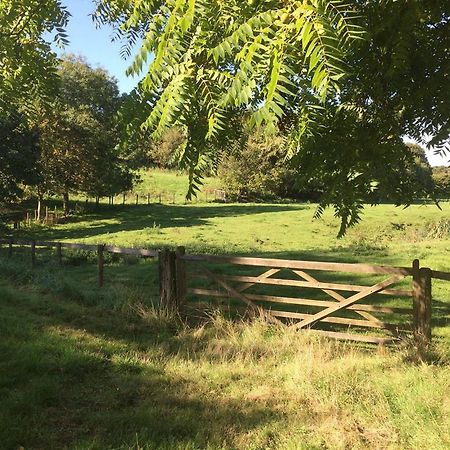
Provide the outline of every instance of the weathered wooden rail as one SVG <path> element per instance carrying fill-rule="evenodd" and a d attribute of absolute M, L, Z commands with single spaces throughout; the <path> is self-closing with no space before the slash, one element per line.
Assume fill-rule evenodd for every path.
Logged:
<path fill-rule="evenodd" d="M 205 305 L 198 301 L 194 303 L 186 302 L 186 297 L 192 296 L 196 298 L 220 299 L 225 310 L 229 311 L 233 310 L 245 313 L 261 311 L 271 320 L 286 323 L 295 329 L 312 329 L 329 337 L 374 343 L 388 343 L 401 340 L 408 330 L 419 344 L 426 345 L 431 341 L 432 279 L 450 280 L 450 274 L 442 271 L 433 271 L 425 267 L 420 267 L 418 259 L 413 261 L 411 267 L 397 267 L 363 264 L 275 259 L 206 255 L 183 255 L 178 258 L 183 260 L 185 265 L 197 266 L 197 272 L 185 273 L 186 279 L 183 284 L 186 288 L 181 303 L 200 309 Z M 385 277 L 369 285 L 340 283 L 319 280 L 315 272 L 330 272 Z M 270 295 L 258 293 L 249 293 L 250 289 L 261 285 L 279 288 L 295 288 L 299 290 L 317 290 L 326 295 L 324 299 L 308 298 L 297 295 Z M 243 266 L 263 269 L 262 273 L 255 275 L 231 275 L 213 272 L 211 268 L 213 264 L 224 266 Z M 368 302 L 375 295 L 412 299 L 409 307 L 387 306 Z M 379 314 L 408 317 L 413 323 L 391 323 L 374 315 Z M 369 329 L 387 332 L 389 336 L 358 334 L 351 332 L 358 329 Z M 197 287 L 189 285 L 195 280 L 208 281 L 215 287 Z M 410 289 L 399 289 L 394 286 L 406 278 L 410 278 Z M 345 331 L 317 329 L 322 324 L 342 327 L 347 327 Z M 290 273 L 290 278 L 280 277 L 282 271 Z M 239 301 L 245 308 L 232 304 L 231 301 Z M 335 315 L 343 312 L 345 316 Z M 221 307 L 220 302 L 214 305 Z M 288 306 L 290 310 L 282 309 Z"/>
<path fill-rule="evenodd" d="M 0 239 L 0 245 L 5 244 L 8 246 L 8 255 L 13 256 L 14 247 L 30 247 L 30 255 L 32 268 L 37 265 L 36 253 L 38 248 L 52 248 L 56 249 L 56 256 L 59 264 L 62 265 L 63 251 L 64 248 L 76 250 L 88 251 L 97 253 L 98 277 L 98 283 L 100 287 L 104 285 L 104 257 L 105 253 L 110 253 L 126 255 L 132 255 L 140 257 L 151 258 L 158 257 L 159 252 L 157 250 L 111 246 L 103 244 L 94 245 L 90 244 L 70 243 L 65 242 L 43 241 L 27 241 L 10 238 L 8 239 Z"/>
<path fill-rule="evenodd" d="M 0 245 L 8 245 L 8 255 L 12 256 L 15 246 L 29 247 L 32 267 L 37 264 L 36 253 L 38 248 L 55 248 L 58 262 L 62 264 L 63 248 L 96 252 L 97 258 L 99 287 L 104 285 L 104 254 L 109 253 L 159 259 L 160 306 L 179 312 L 187 313 L 203 311 L 209 307 L 201 299 L 207 299 L 213 307 L 242 315 L 263 314 L 270 320 L 297 329 L 309 329 L 333 338 L 382 344 L 396 342 L 411 334 L 418 344 L 427 345 L 431 340 L 432 291 L 431 279 L 450 280 L 450 273 L 422 268 L 416 258 L 410 267 L 395 267 L 378 265 L 228 256 L 186 254 L 183 247 L 178 247 L 175 251 L 120 247 L 102 244 L 98 245 L 45 241 L 27 241 L 10 239 L 0 239 Z M 318 280 L 320 273 L 361 274 L 366 277 L 379 277 L 369 285 Z M 412 300 L 406 307 L 386 305 L 379 299 L 387 297 Z M 255 274 L 236 275 L 236 270 L 261 268 L 263 273 Z M 268 286 L 277 289 L 275 293 L 250 291 L 261 286 Z M 321 293 L 322 298 L 309 298 L 303 295 L 305 291 Z M 375 330 L 384 334 L 370 335 L 354 332 L 361 330 Z M 397 288 L 396 284 L 409 278 L 410 287 Z M 278 291 L 295 288 L 295 294 Z M 223 273 L 231 267 L 235 267 L 233 274 Z M 194 285 L 200 281 L 209 285 Z M 382 296 L 376 301 L 371 300 L 378 295 Z M 400 319 L 391 323 L 392 317 Z"/>

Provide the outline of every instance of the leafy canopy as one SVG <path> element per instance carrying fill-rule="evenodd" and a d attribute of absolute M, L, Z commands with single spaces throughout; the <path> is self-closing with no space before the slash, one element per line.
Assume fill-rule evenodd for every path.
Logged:
<path fill-rule="evenodd" d="M 83 59 L 69 54 L 61 60 L 58 72 L 61 81 L 59 90 L 49 110 L 43 111 L 40 120 L 41 142 L 41 163 L 43 167 L 43 190 L 64 195 L 66 208 L 70 192 L 80 192 L 95 196 L 112 195 L 130 187 L 131 177 L 129 171 L 123 168 L 116 148 L 119 135 L 116 123 L 116 113 L 120 104 L 119 92 L 116 81 L 103 69 L 93 68 Z"/>
<path fill-rule="evenodd" d="M 37 130 L 29 128 L 25 120 L 19 113 L 15 112 L 8 117 L 0 117 L 0 207 L 18 200 L 22 194 L 24 185 L 37 185 L 39 178 L 39 136 Z"/>
<path fill-rule="evenodd" d="M 448 78 L 450 67 L 450 13 L 447 2 L 436 0 L 329 0 L 275 1 L 167 0 L 163 1 L 99 0 L 96 20 L 115 24 L 119 37 L 125 38 L 124 55 L 130 55 L 134 44 L 141 41 L 141 46 L 129 70 L 129 74 L 141 74 L 142 79 L 134 95 L 135 101 L 128 113 L 131 131 L 140 126 L 158 137 L 169 127 L 180 126 L 186 137 L 178 157 L 190 170 L 190 195 L 195 192 L 205 168 L 217 166 L 224 152 L 242 144 L 243 118 L 251 125 L 262 126 L 269 132 L 280 132 L 284 137 L 285 155 L 297 165 L 302 176 L 325 187 L 317 214 L 332 205 L 341 221 L 340 236 L 351 225 L 357 222 L 366 199 L 392 198 L 397 204 L 409 204 L 420 191 L 407 188 L 411 155 L 401 139 L 406 134 L 422 143 L 425 135 L 444 153 L 450 130 L 450 92 Z"/>
<path fill-rule="evenodd" d="M 367 33 L 365 39 L 348 53 L 348 62 L 352 69 L 342 82 L 340 96 L 329 98 L 317 120 L 317 126 L 321 132 L 302 140 L 294 158 L 296 164 L 309 180 L 317 182 L 325 188 L 320 203 L 318 214 L 327 206 L 334 206 L 336 213 L 342 220 L 341 235 L 347 227 L 357 222 L 365 202 L 379 203 L 379 199 L 388 199 L 398 205 L 407 205 L 415 200 L 429 196 L 429 189 L 418 189 L 414 179 L 414 158 L 403 142 L 403 136 L 410 136 L 423 145 L 429 140 L 438 152 L 449 154 L 448 141 L 450 130 L 450 88 L 448 78 L 450 71 L 450 14 L 449 2 L 429 1 L 359 0 L 354 2 L 362 18 L 362 23 Z"/>
<path fill-rule="evenodd" d="M 311 103 L 311 98 L 323 101 L 339 92 L 339 80 L 346 74 L 345 54 L 353 40 L 361 37 L 362 31 L 357 25 L 357 18 L 348 3 L 340 0 L 255 1 L 227 0 L 170 0 L 162 1 L 100 0 L 95 15 L 98 21 L 112 23 L 116 26 L 118 34 L 126 39 L 124 55 L 131 54 L 133 45 L 142 38 L 142 44 L 129 70 L 129 74 L 143 76 L 134 97 L 140 107 L 135 108 L 131 128 L 141 127 L 152 132 L 154 138 L 158 138 L 170 127 L 177 126 L 184 130 L 186 138 L 179 155 L 181 162 L 190 169 L 190 197 L 198 188 L 204 168 L 217 165 L 224 147 L 232 145 L 240 137 L 242 116 L 247 116 L 251 125 L 263 126 L 270 132 L 276 131 L 283 122 L 287 111 L 291 111 L 289 127 L 297 129 L 296 138 L 300 139 L 314 119 L 316 108 Z"/>
<path fill-rule="evenodd" d="M 70 15 L 66 9 L 59 0 L 0 0 L 0 117 L 8 117 L 12 110 L 19 109 L 28 115 L 34 112 L 37 103 L 46 103 L 54 93 L 57 86 L 57 77 L 56 73 L 57 61 L 56 54 L 52 51 L 50 39 L 54 39 L 58 45 L 62 46 L 67 43 L 67 37 L 64 30 Z"/>

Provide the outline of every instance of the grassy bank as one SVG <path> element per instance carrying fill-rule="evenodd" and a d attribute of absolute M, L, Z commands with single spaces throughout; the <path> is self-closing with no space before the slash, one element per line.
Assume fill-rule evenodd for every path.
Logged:
<path fill-rule="evenodd" d="M 143 304 L 138 297 L 122 292 L 122 302 L 106 296 L 101 305 L 87 303 L 32 284 L 20 290 L 13 288 L 10 281 L 3 280 L 0 285 L 0 352 L 2 356 L 0 363 L 0 441 L 5 448 L 148 449 L 192 449 L 203 448 L 276 449 L 413 448 L 445 449 L 450 445 L 448 392 L 450 385 L 449 363 L 444 355 L 434 355 L 431 362 L 419 362 L 408 349 L 366 350 L 348 345 L 319 340 L 305 333 L 288 332 L 260 321 L 249 324 L 232 324 L 217 316 L 206 324 L 188 327 L 183 323 Z"/>
<path fill-rule="evenodd" d="M 143 170 L 138 173 L 140 181 L 133 190 L 142 195 L 149 193 L 155 197 L 162 193 L 170 196 L 175 194 L 177 203 L 183 203 L 179 200 L 183 200 L 188 190 L 188 177 L 186 173 L 173 170 L 153 169 L 148 170 Z M 199 194 L 199 200 L 205 200 L 205 193 L 208 192 L 210 194 L 208 199 L 212 199 L 211 192 L 215 189 L 220 189 L 221 183 L 219 179 L 214 177 L 205 177 L 202 188 Z"/>

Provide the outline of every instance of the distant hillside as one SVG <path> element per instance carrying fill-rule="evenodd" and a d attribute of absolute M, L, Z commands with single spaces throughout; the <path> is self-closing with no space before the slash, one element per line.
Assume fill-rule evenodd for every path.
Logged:
<path fill-rule="evenodd" d="M 172 170 L 156 169 L 151 169 L 149 170 L 141 171 L 139 175 L 142 181 L 135 186 L 134 191 L 140 195 L 145 195 L 149 194 L 154 196 L 160 193 L 167 195 L 171 195 L 175 194 L 177 198 L 185 196 L 188 188 L 188 175 L 184 173 Z M 204 185 L 199 196 L 200 200 L 204 198 L 205 193 L 212 195 L 215 189 L 220 189 L 220 179 L 213 177 L 209 177 L 204 179 Z"/>

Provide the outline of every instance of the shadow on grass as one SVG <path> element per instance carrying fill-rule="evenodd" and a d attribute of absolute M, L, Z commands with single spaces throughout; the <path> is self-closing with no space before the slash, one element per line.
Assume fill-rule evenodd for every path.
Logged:
<path fill-rule="evenodd" d="M 149 323 L 136 316 L 128 316 L 105 309 L 87 306 L 64 300 L 56 300 L 50 296 L 4 288 L 0 285 L 0 392 L 0 442 L 7 448 L 112 448 L 128 448 L 139 447 L 172 449 L 201 448 L 239 448 L 237 437 L 262 430 L 272 422 L 282 423 L 283 417 L 271 401 L 259 402 L 249 401 L 242 392 L 239 398 L 222 395 L 222 385 L 235 374 L 228 372 L 217 374 L 217 382 L 209 386 L 201 382 L 199 374 L 185 368 L 178 371 L 166 363 L 176 357 L 182 359 L 187 366 L 196 357 L 189 350 L 189 344 L 178 334 L 176 325 Z M 438 302 L 437 307 L 445 306 L 444 302 Z M 293 256 L 283 252 L 283 257 Z"/>
<path fill-rule="evenodd" d="M 175 355 L 183 344 L 168 327 L 159 331 L 151 330 L 143 323 L 126 321 L 111 312 L 92 310 L 15 291 L 0 287 L 0 310 L 1 352 L 0 390 L 2 401 L 0 405 L 0 440 L 5 448 L 133 448 L 144 445 L 148 448 L 162 448 L 169 449 L 238 447 L 235 438 L 280 418 L 269 402 L 264 404 L 221 396 L 220 385 L 207 393 L 194 373 L 184 370 L 182 376 L 164 366 L 165 358 Z M 143 358 L 132 357 L 138 354 Z"/>
<path fill-rule="evenodd" d="M 201 205 L 169 205 L 154 204 L 150 205 L 126 205 L 114 206 L 100 205 L 98 209 L 81 216 L 74 216 L 70 221 L 74 224 L 87 221 L 93 221 L 92 225 L 88 227 L 84 224 L 79 227 L 73 226 L 65 228 L 58 227 L 40 229 L 37 233 L 41 239 L 65 240 L 72 239 L 83 239 L 105 234 L 127 231 L 136 231 L 154 227 L 164 228 L 169 227 L 188 227 L 206 225 L 209 219 L 221 217 L 233 217 L 251 215 L 263 213 L 277 213 L 285 211 L 299 211 L 310 207 L 306 205 L 250 205 L 244 204 L 222 205 L 213 204 Z M 104 223 L 111 220 L 115 223 Z"/>

